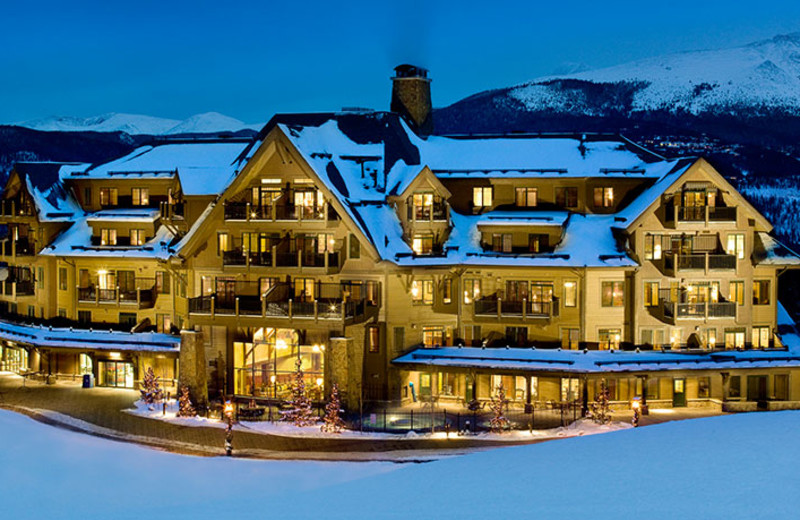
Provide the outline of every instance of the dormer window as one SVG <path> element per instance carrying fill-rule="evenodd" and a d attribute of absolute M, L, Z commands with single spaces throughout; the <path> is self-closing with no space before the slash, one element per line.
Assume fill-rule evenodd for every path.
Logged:
<path fill-rule="evenodd" d="M 149 206 L 149 188 L 132 188 L 132 206 Z"/>
<path fill-rule="evenodd" d="M 490 185 L 486 187 L 473 187 L 473 203 L 474 207 L 479 208 L 491 207 L 493 200 L 493 189 Z"/>
<path fill-rule="evenodd" d="M 413 213 L 415 220 L 430 220 L 432 216 L 433 202 L 433 194 L 429 193 L 415 193 L 413 196 Z"/>
<path fill-rule="evenodd" d="M 512 252 L 512 234 L 492 234 L 492 251 L 497 252 L 509 253 Z"/>
<path fill-rule="evenodd" d="M 549 244 L 549 236 L 546 234 L 529 234 L 529 252 L 534 253 L 539 253 L 547 249 Z"/>
<path fill-rule="evenodd" d="M 100 206 L 118 206 L 118 192 L 117 188 L 100 188 Z"/>
<path fill-rule="evenodd" d="M 560 187 L 555 190 L 556 205 L 565 208 L 578 208 L 578 187 Z"/>
<path fill-rule="evenodd" d="M 613 206 L 614 202 L 614 187 L 595 187 L 594 190 L 594 203 L 595 207 L 600 208 L 609 208 Z"/>
<path fill-rule="evenodd" d="M 102 246 L 112 246 L 117 245 L 117 229 L 101 229 L 101 242 L 100 242 Z"/>
<path fill-rule="evenodd" d="M 538 188 L 515 188 L 515 203 L 517 207 L 534 207 L 538 205 Z"/>

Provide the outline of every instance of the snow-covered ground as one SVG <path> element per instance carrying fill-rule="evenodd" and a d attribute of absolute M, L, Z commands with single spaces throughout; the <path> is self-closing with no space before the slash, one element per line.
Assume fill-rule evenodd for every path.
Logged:
<path fill-rule="evenodd" d="M 523 517 L 550 518 L 618 518 L 636 516 L 652 518 L 794 518 L 800 507 L 800 451 L 797 440 L 800 429 L 800 412 L 793 411 L 735 415 L 666 423 L 650 427 L 532 445 L 498 449 L 422 464 L 263 461 L 218 457 L 204 458 L 176 455 L 56 429 L 8 411 L 0 411 L 0 474 L 3 518 L 235 518 L 434 518 Z"/>
<path fill-rule="evenodd" d="M 312 426 L 298 427 L 286 422 L 252 421 L 242 421 L 235 426 L 235 430 L 290 437 L 312 437 L 362 439 L 394 439 L 445 438 L 449 435 L 445 432 L 438 431 L 432 434 L 411 432 L 404 434 L 373 432 L 365 432 L 345 430 L 339 433 L 326 433 L 321 431 L 321 423 Z M 604 425 L 599 425 L 588 419 L 582 419 L 564 427 L 540 430 L 517 430 L 496 434 L 485 432 L 469 436 L 476 439 L 501 442 L 505 441 L 517 443 L 521 441 L 589 435 L 614 431 L 631 427 L 629 423 L 617 422 Z M 167 401 L 166 412 L 162 404 L 148 405 L 141 401 L 135 401 L 134 409 L 123 410 L 129 414 L 186 426 L 192 426 L 226 428 L 225 424 L 222 420 L 199 417 L 177 417 L 178 405 L 175 399 Z M 457 437 L 458 433 L 454 431 L 449 434 L 453 438 Z"/>

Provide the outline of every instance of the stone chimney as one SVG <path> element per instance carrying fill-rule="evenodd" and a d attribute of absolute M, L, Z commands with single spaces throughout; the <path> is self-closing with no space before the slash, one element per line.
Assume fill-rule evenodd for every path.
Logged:
<path fill-rule="evenodd" d="M 395 75 L 392 79 L 393 84 L 390 110 L 402 116 L 413 130 L 419 135 L 424 136 L 430 135 L 433 131 L 432 107 L 430 85 L 431 80 L 427 77 L 428 73 L 427 69 L 407 64 L 395 67 Z"/>

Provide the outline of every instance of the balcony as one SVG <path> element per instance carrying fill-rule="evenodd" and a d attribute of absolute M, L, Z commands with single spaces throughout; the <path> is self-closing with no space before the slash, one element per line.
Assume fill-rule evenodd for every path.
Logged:
<path fill-rule="evenodd" d="M 160 215 L 161 219 L 170 221 L 173 220 L 184 220 L 184 202 L 172 203 L 164 201 L 159 204 L 160 211 Z"/>
<path fill-rule="evenodd" d="M 304 319 L 340 321 L 346 324 L 360 323 L 376 315 L 379 307 L 380 298 L 377 294 L 368 299 L 361 294 L 362 285 L 318 283 L 309 287 L 309 294 L 304 289 L 298 292 L 298 288 L 286 283 L 279 283 L 261 292 L 261 286 L 256 282 L 235 282 L 233 290 L 221 291 L 189 299 L 189 314 L 201 314 L 244 317 L 248 316 L 264 318 L 292 319 Z"/>
<path fill-rule="evenodd" d="M 28 200 L 23 200 L 18 197 L 11 199 L 7 199 L 0 201 L 0 217 L 8 219 L 23 218 L 36 216 L 35 209 L 33 203 Z"/>
<path fill-rule="evenodd" d="M 7 238 L 0 242 L 0 255 L 7 257 L 14 257 L 33 256 L 35 252 L 34 243 L 26 237 L 14 240 Z"/>
<path fill-rule="evenodd" d="M 735 270 L 737 266 L 737 256 L 721 253 L 702 252 L 682 253 L 667 252 L 663 254 L 663 272 L 668 275 L 673 275 L 678 272 L 691 271 L 701 271 L 706 273 L 711 270 Z"/>
<path fill-rule="evenodd" d="M 35 296 L 35 285 L 33 281 L 19 281 L 7 280 L 1 283 L 2 287 L 0 294 L 14 298 L 22 296 Z"/>
<path fill-rule="evenodd" d="M 673 324 L 678 321 L 698 319 L 702 320 L 715 319 L 735 319 L 737 316 L 737 306 L 736 302 L 673 302 L 665 300 L 662 298 L 657 306 L 647 307 L 651 314 L 666 323 Z"/>
<path fill-rule="evenodd" d="M 328 272 L 337 272 L 341 269 L 344 256 L 338 251 L 322 253 L 302 251 L 290 252 L 278 252 L 276 246 L 269 251 L 261 252 L 247 252 L 239 248 L 223 252 L 223 266 L 253 267 L 270 267 L 317 268 L 324 269 Z"/>
<path fill-rule="evenodd" d="M 157 296 L 156 292 L 154 279 L 136 279 L 136 289 L 121 289 L 117 287 L 110 289 L 99 289 L 94 285 L 76 288 L 78 301 L 81 304 L 91 304 L 95 305 L 106 304 L 129 306 L 134 306 L 139 309 L 153 308 Z"/>
<path fill-rule="evenodd" d="M 248 202 L 236 202 L 226 201 L 224 205 L 224 217 L 225 221 L 268 222 L 285 221 L 300 222 L 304 221 L 321 222 L 338 221 L 338 216 L 335 210 L 326 202 L 320 206 L 298 206 L 292 203 L 280 202 L 270 205 L 255 205 Z"/>
<path fill-rule="evenodd" d="M 696 224 L 703 224 L 727 222 L 735 222 L 737 219 L 737 206 L 667 206 L 666 220 L 674 225 L 677 223 Z"/>
<path fill-rule="evenodd" d="M 558 298 L 554 297 L 552 301 L 529 301 L 525 299 L 520 301 L 510 300 L 506 300 L 490 296 L 490 297 L 478 299 L 474 301 L 474 315 L 478 317 L 529 319 L 543 319 L 548 320 L 559 315 L 559 311 Z"/>

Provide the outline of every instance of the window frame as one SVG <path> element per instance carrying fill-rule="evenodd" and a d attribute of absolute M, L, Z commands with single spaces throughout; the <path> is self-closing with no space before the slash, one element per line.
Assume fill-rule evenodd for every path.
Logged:
<path fill-rule="evenodd" d="M 493 206 L 493 186 L 473 186 L 472 203 L 475 208 L 487 208 Z"/>
<path fill-rule="evenodd" d="M 625 303 L 625 281 L 601 281 L 601 307 L 614 308 L 624 307 Z M 610 299 L 606 300 L 606 287 L 610 287 Z M 616 289 L 619 288 L 619 294 L 616 296 Z"/>

